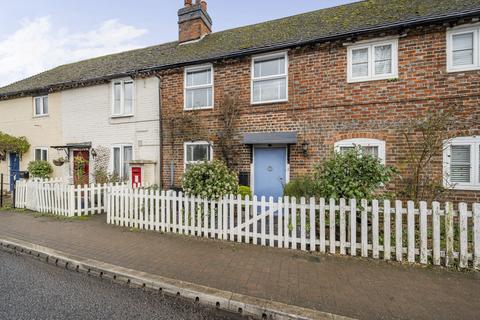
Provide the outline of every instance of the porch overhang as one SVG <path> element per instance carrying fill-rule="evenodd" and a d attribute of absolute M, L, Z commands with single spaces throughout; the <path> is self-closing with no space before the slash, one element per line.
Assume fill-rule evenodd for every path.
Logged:
<path fill-rule="evenodd" d="M 243 144 L 249 145 L 270 144 L 284 144 L 288 145 L 297 144 L 298 136 L 297 132 L 264 132 L 262 133 L 248 133 L 244 134 L 243 140 Z"/>
<path fill-rule="evenodd" d="M 85 142 L 83 143 L 72 143 L 64 145 L 56 146 L 51 146 L 50 148 L 58 150 L 62 150 L 65 152 L 66 156 L 67 159 L 71 158 L 69 157 L 71 149 L 72 150 L 90 150 L 92 147 L 92 143 L 90 142 Z"/>

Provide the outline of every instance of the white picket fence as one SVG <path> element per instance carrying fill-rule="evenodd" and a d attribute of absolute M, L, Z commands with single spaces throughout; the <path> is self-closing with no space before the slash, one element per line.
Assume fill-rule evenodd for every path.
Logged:
<path fill-rule="evenodd" d="M 109 188 L 116 186 L 116 188 L 126 187 L 126 184 L 94 184 L 79 186 L 70 185 L 65 183 L 61 180 L 21 180 L 16 182 L 16 207 L 27 209 L 43 213 L 48 213 L 70 217 L 97 214 L 105 212 L 105 205 Z"/>
<path fill-rule="evenodd" d="M 405 206 L 402 202 L 354 200 L 346 201 L 342 199 L 338 202 L 332 199 L 328 201 L 302 198 L 298 201 L 294 198 L 283 197 L 278 200 L 252 197 L 253 199 L 232 196 L 218 201 L 213 201 L 185 196 L 181 193 L 113 187 L 107 198 L 107 223 L 134 228 L 220 239 L 283 248 L 324 252 L 335 254 L 368 257 L 379 259 L 403 261 L 450 266 L 457 264 L 462 268 L 471 268 L 480 269 L 480 204 L 473 204 L 470 212 L 466 204 L 462 203 L 455 207 L 450 203 L 442 204 L 435 202 L 428 208 L 426 202 L 421 202 L 417 208 L 411 200 Z"/>

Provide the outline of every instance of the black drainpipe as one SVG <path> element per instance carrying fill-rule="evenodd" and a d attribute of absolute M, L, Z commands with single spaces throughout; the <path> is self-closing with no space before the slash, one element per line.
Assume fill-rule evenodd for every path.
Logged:
<path fill-rule="evenodd" d="M 163 121 L 162 112 L 162 106 L 161 85 L 161 77 L 157 76 L 156 77 L 158 78 L 159 82 L 158 86 L 159 100 L 159 176 L 159 187 L 162 191 L 163 187 L 163 130 L 162 119 Z"/>

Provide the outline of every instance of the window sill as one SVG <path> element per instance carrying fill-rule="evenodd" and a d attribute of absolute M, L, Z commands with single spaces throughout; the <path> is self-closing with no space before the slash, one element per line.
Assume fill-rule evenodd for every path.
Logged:
<path fill-rule="evenodd" d="M 355 83 L 369 82 L 378 81 L 398 81 L 399 79 L 399 78 L 396 74 L 395 76 L 391 76 L 375 78 L 370 78 L 352 79 L 348 79 L 347 82 L 350 83 L 354 84 Z"/>
<path fill-rule="evenodd" d="M 134 117 L 134 114 L 128 114 L 126 115 L 111 115 L 111 119 L 116 119 L 127 118 Z"/>
<path fill-rule="evenodd" d="M 456 184 L 458 185 L 451 186 L 449 187 L 453 190 L 458 191 L 480 191 L 480 185 L 462 185 Z M 444 186 L 447 188 L 448 188 L 448 186 Z"/>
<path fill-rule="evenodd" d="M 183 110 L 187 112 L 195 111 L 204 110 L 210 110 L 215 108 L 212 106 L 208 106 L 210 107 L 200 107 L 188 109 L 189 108 L 184 108 Z"/>
<path fill-rule="evenodd" d="M 283 99 L 285 100 L 279 100 L 260 102 L 251 102 L 251 105 L 254 106 L 270 105 L 275 104 L 284 104 L 288 103 L 288 99 Z"/>
<path fill-rule="evenodd" d="M 478 71 L 480 70 L 480 66 L 468 66 L 470 67 L 458 68 L 453 68 L 451 67 L 447 68 L 447 73 L 457 73 L 473 71 Z"/>
<path fill-rule="evenodd" d="M 49 117 L 49 114 L 44 114 L 46 115 L 34 115 L 33 117 L 34 119 L 45 118 Z"/>

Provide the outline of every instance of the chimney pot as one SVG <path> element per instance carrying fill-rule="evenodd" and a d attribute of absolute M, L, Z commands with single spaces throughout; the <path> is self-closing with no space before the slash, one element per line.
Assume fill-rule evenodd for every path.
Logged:
<path fill-rule="evenodd" d="M 192 6 L 192 0 L 185 0 L 184 2 L 184 6 L 187 7 Z"/>

